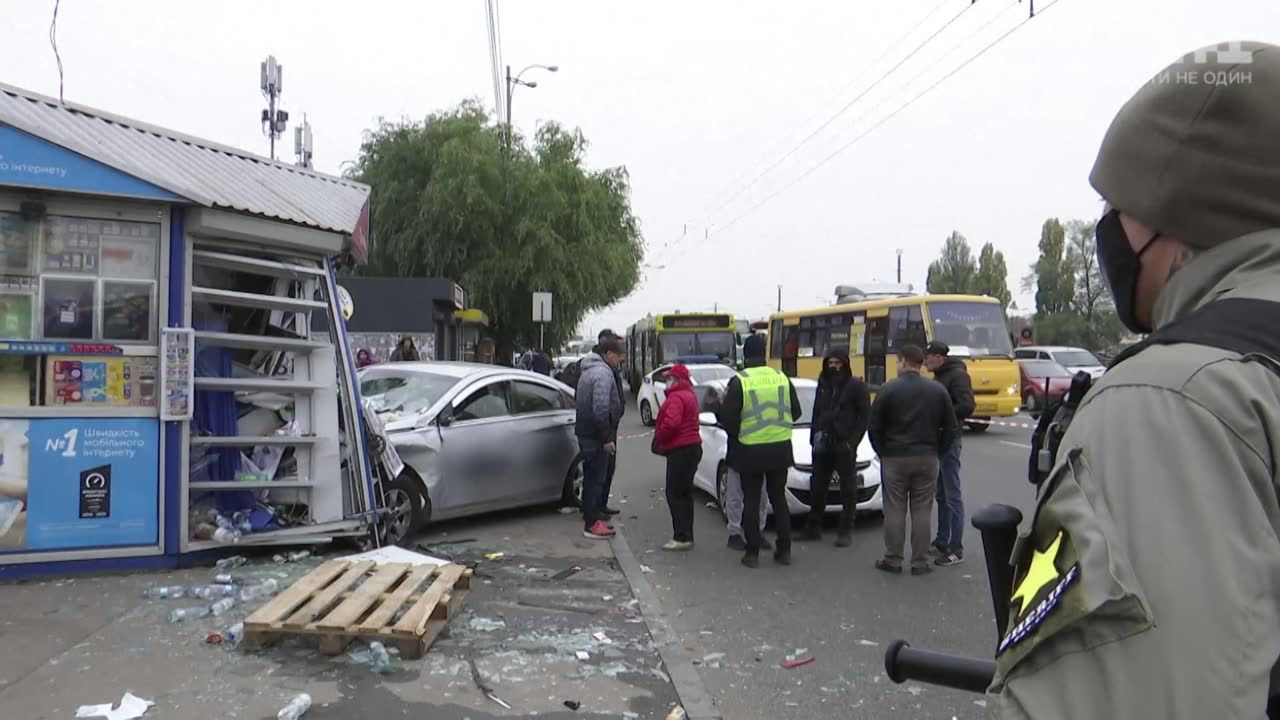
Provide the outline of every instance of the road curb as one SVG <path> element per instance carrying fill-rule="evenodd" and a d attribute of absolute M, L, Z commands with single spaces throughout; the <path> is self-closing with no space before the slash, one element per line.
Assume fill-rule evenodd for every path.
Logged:
<path fill-rule="evenodd" d="M 721 715 L 712 697 L 705 687 L 698 672 L 668 622 L 655 593 L 623 535 L 619 533 L 611 539 L 611 545 L 620 567 L 639 604 L 643 618 L 689 720 L 723 720 Z"/>

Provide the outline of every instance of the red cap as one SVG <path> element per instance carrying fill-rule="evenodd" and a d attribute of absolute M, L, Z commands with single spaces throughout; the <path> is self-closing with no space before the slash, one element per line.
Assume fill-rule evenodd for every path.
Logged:
<path fill-rule="evenodd" d="M 687 382 L 691 381 L 689 370 L 684 364 L 676 364 L 667 373 L 668 376 L 677 378 Z"/>

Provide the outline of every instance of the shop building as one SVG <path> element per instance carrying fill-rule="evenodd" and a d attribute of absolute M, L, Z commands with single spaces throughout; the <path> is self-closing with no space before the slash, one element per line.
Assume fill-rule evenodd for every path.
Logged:
<path fill-rule="evenodd" d="M 371 350 L 375 362 L 388 362 L 401 338 L 409 337 L 421 360 L 451 360 L 484 361 L 483 343 L 489 319 L 483 311 L 467 307 L 467 293 L 462 286 L 447 278 L 341 277 L 338 282 L 350 297 L 350 311 L 346 323 L 353 347 Z"/>
<path fill-rule="evenodd" d="M 122 117 L 0 84 L 0 512 L 0 579 L 81 570 L 174 566 L 228 546 L 317 542 L 369 532 L 376 491 L 361 425 L 353 358 L 338 311 L 335 266 L 367 256 L 369 187 Z"/>

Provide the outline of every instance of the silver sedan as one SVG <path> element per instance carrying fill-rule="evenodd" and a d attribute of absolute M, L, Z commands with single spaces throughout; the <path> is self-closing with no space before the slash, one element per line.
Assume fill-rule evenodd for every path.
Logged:
<path fill-rule="evenodd" d="M 575 431 L 575 403 L 572 388 L 540 374 L 482 364 L 454 362 L 399 362 L 368 366 L 359 372 L 361 397 L 385 424 L 386 437 L 407 467 L 403 474 L 383 484 L 383 496 L 399 538 L 434 521 L 516 507 L 556 502 L 575 503 L 582 487 Z"/>

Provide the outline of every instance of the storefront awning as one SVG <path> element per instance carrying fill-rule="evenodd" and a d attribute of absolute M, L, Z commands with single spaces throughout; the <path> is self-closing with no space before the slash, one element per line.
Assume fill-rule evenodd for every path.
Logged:
<path fill-rule="evenodd" d="M 462 322 L 479 324 L 488 327 L 489 325 L 489 319 L 487 315 L 484 311 L 477 309 L 472 308 L 461 310 L 454 312 L 454 318 Z"/>

